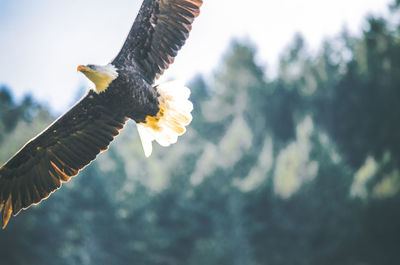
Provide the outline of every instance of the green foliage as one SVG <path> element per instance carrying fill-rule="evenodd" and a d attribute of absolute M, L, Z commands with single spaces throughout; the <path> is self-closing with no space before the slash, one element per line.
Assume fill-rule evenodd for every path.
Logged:
<path fill-rule="evenodd" d="M 399 264 L 400 182 L 400 103 L 400 24 L 393 26 L 388 19 L 369 17 L 366 28 L 361 37 L 352 37 L 345 31 L 338 37 L 325 41 L 317 54 L 310 54 L 305 40 L 298 34 L 282 55 L 277 78 L 267 81 L 265 71 L 256 64 L 256 48 L 248 43 L 233 41 L 214 77 L 208 81 L 198 75 L 191 83 L 194 119 L 186 134 L 174 145 L 168 148 L 156 146 L 152 156 L 145 160 L 135 127 L 130 122 L 107 151 L 48 200 L 21 213 L 9 223 L 6 230 L 0 232 L 0 248 L 1 264 L 85 264 L 186 264 L 190 265 L 329 264 Z M 0 91 L 0 160 L 5 161 L 31 137 L 46 127 L 54 118 L 30 97 L 16 103 L 9 88 L 2 87 Z M 395 1 L 391 15 L 397 16 L 399 1 Z"/>

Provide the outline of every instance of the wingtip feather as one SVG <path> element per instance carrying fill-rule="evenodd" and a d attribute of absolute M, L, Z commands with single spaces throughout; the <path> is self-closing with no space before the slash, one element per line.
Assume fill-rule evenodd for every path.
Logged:
<path fill-rule="evenodd" d="M 11 216 L 12 212 L 12 201 L 11 194 L 10 194 L 4 206 L 3 212 L 2 225 L 2 229 L 4 229 L 7 225 Z"/>

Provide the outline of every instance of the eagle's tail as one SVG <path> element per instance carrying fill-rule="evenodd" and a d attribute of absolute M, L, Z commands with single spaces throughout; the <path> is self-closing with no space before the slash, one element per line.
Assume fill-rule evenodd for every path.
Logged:
<path fill-rule="evenodd" d="M 160 109 L 156 116 L 147 116 L 146 121 L 142 123 L 138 123 L 137 126 L 146 158 L 150 156 L 152 152 L 152 141 L 155 140 L 162 146 L 168 146 L 171 144 L 176 143 L 178 136 L 184 134 L 186 130 L 185 127 L 191 122 L 192 118 L 191 112 L 193 108 L 193 105 L 189 99 L 190 93 L 189 88 L 185 87 L 182 81 L 169 81 L 169 82 L 155 86 L 159 95 L 159 107 Z"/>

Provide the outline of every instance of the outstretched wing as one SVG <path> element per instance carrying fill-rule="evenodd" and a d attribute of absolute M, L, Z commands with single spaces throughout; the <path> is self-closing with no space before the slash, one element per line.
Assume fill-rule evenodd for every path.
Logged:
<path fill-rule="evenodd" d="M 191 25 L 194 20 L 199 14 L 199 10 L 203 0 L 144 0 L 137 17 L 123 46 L 120 52 L 112 63 L 119 68 L 124 65 L 135 64 L 139 66 L 148 82 L 151 83 L 168 68 L 173 61 L 178 51 L 184 44 L 188 36 L 192 26 Z"/>
<path fill-rule="evenodd" d="M 106 107 L 104 96 L 96 94 L 91 90 L 87 95 L 66 113 L 41 133 L 30 141 L 6 163 L 0 169 L 0 213 L 3 208 L 2 228 L 6 226 L 11 215 L 16 215 L 19 211 L 39 202 L 49 196 L 52 192 L 60 187 L 62 182 L 66 182 L 80 170 L 91 162 L 99 152 L 106 150 L 109 144 L 122 128 L 126 120 L 124 116 L 119 114 L 114 110 Z"/>

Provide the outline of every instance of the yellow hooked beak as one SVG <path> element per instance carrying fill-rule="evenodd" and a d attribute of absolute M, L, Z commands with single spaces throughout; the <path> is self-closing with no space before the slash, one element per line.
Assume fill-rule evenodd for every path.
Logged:
<path fill-rule="evenodd" d="M 87 67 L 83 65 L 79 65 L 77 68 L 77 71 L 84 72 L 89 70 L 88 67 Z"/>

